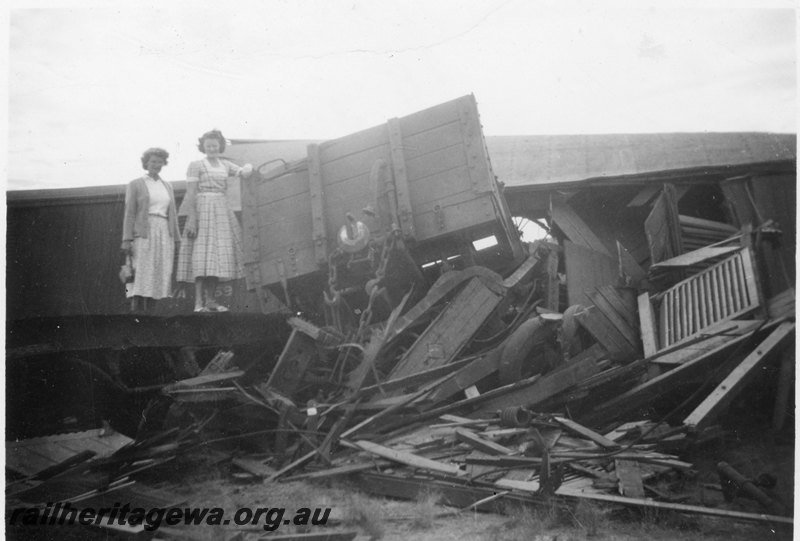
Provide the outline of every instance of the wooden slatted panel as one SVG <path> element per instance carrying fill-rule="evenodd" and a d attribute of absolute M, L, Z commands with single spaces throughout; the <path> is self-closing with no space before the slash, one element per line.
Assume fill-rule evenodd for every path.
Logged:
<path fill-rule="evenodd" d="M 720 322 L 737 317 L 758 307 L 760 302 L 752 259 L 748 248 L 743 248 L 735 254 L 698 274 L 677 284 L 663 294 L 659 313 L 660 349 L 664 349 L 689 338 Z"/>

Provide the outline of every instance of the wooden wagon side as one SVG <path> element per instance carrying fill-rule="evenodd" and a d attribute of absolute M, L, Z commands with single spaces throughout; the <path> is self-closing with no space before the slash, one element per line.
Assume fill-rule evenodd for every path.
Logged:
<path fill-rule="evenodd" d="M 474 96 L 468 95 L 345 137 L 308 146 L 306 158 L 270 171 L 261 171 L 242 186 L 245 253 L 248 288 L 267 286 L 313 274 L 326 267 L 330 255 L 336 250 L 339 231 L 348 221 L 348 214 L 370 225 L 370 229 L 381 228 L 382 215 L 371 221 L 362 209 L 370 209 L 380 214 L 380 199 L 388 190 L 396 202 L 395 225 L 402 233 L 418 265 L 457 253 L 474 240 L 494 235 L 502 252 L 512 259 L 521 254 L 521 244 L 490 164 Z M 375 171 L 382 166 L 385 178 L 378 181 Z"/>

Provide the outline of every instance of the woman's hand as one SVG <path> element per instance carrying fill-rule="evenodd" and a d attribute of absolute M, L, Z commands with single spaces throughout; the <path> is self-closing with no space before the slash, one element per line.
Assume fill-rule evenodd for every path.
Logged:
<path fill-rule="evenodd" d="M 250 164 L 246 164 L 241 168 L 240 172 L 240 176 L 243 178 L 247 178 L 252 174 L 253 170 L 253 166 Z"/>
<path fill-rule="evenodd" d="M 121 252 L 126 253 L 124 254 L 132 255 L 132 241 L 128 240 L 124 240 L 121 245 L 121 249 L 120 247 Z"/>
<path fill-rule="evenodd" d="M 187 223 L 185 226 L 185 233 L 188 238 L 193 239 L 196 237 L 197 233 L 196 225 Z"/>

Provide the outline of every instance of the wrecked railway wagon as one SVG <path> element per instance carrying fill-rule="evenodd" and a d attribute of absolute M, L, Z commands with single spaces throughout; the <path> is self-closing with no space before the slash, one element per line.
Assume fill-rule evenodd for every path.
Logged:
<path fill-rule="evenodd" d="M 532 505 L 554 500 L 565 506 L 579 499 L 791 526 L 792 475 L 754 470 L 762 461 L 719 462 L 716 471 L 697 477 L 683 453 L 713 441 L 736 442 L 748 421 L 778 440 L 792 437 L 795 313 L 796 136 L 758 133 L 484 137 L 472 95 L 333 141 L 232 141 L 226 157 L 257 166 L 255 175 L 239 186 L 248 278 L 220 292 L 235 313 L 195 316 L 175 298 L 156 316 L 128 316 L 116 273 L 123 189 L 106 188 L 99 200 L 85 199 L 85 191 L 61 192 L 46 205 L 38 193 L 9 194 L 7 370 L 12 438 L 97 426 L 101 419 L 69 404 L 70 395 L 121 396 L 140 423 L 127 432 L 135 441 L 94 462 L 61 456 L 31 464 L 25 452 L 41 440 L 8 444 L 9 468 L 18 479 L 11 498 L 32 505 L 65 483 L 61 475 L 49 486 L 50 465 L 75 476 L 116 467 L 94 490 L 101 496 L 136 473 L 190 453 L 206 442 L 237 444 L 218 452 L 242 475 L 269 482 L 354 475 L 369 492 L 412 498 L 425 486 L 442 492 L 445 503 L 471 509 L 498 508 L 503 500 Z M 545 234 L 530 243 L 519 234 L 526 222 L 538 224 Z M 50 392 L 54 379 L 69 381 L 87 393 Z M 746 492 L 755 503 L 736 507 Z M 45 440 L 56 448 L 64 438 Z M 718 497 L 708 492 L 718 480 Z"/>
<path fill-rule="evenodd" d="M 385 287 L 390 309 L 397 303 L 409 284 L 416 283 L 418 290 L 426 287 L 421 271 L 429 264 L 468 266 L 478 264 L 499 270 L 522 257 L 522 244 L 490 163 L 474 97 L 469 95 L 345 137 L 308 146 L 306 158 L 279 166 L 253 153 L 246 157 L 259 165 L 254 175 L 242 182 L 245 259 L 248 286 L 259 291 L 268 286 L 291 307 L 321 301 L 319 293 L 325 291 L 327 322 L 340 321 L 348 311 L 365 309 L 374 287 Z M 494 248 L 481 252 L 475 249 L 487 240 Z M 230 154 L 238 155 L 234 144 Z"/>

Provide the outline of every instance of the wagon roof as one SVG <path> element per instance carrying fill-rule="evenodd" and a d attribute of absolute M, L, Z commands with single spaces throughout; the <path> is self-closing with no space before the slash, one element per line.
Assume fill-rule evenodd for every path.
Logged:
<path fill-rule="evenodd" d="M 726 132 L 718 133 L 604 134 L 582 135 L 534 135 L 486 136 L 486 142 L 495 174 L 508 188 L 542 187 L 598 179 L 622 178 L 660 172 L 763 163 L 796 161 L 796 134 L 786 134 L 755 132 Z M 311 140 L 233 140 L 227 150 L 226 155 L 237 161 L 259 164 L 272 159 L 295 160 L 305 157 L 307 145 L 319 141 Z M 51 199 L 98 197 L 117 197 L 124 192 L 124 186 L 103 186 L 69 189 L 8 191 L 8 204 Z M 172 184 L 179 193 L 185 188 L 185 182 L 177 181 Z"/>

